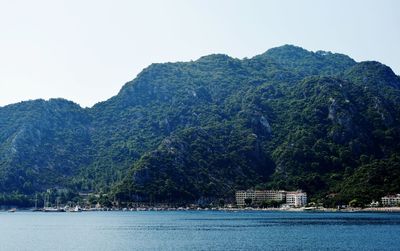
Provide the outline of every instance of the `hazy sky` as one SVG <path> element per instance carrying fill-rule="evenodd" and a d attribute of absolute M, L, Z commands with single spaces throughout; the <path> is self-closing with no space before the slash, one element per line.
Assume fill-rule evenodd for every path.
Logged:
<path fill-rule="evenodd" d="M 32 1 L 0 0 L 0 106 L 28 99 L 62 97 L 76 102 L 84 106 L 91 106 L 97 102 L 105 100 L 118 93 L 123 84 L 132 79 L 144 68 L 154 62 L 169 62 L 194 60 L 204 55 L 214 53 L 224 53 L 237 58 L 250 57 L 262 53 L 272 47 L 288 44 L 294 44 L 313 51 L 325 50 L 347 54 L 358 61 L 367 60 L 377 60 L 391 67 L 396 73 L 400 75 L 400 1 L 392 0 L 361 1 L 342 0 L 289 1 L 245 0 L 241 1 L 209 0 L 154 1 L 84 0 L 75 1 L 39 0 Z"/>

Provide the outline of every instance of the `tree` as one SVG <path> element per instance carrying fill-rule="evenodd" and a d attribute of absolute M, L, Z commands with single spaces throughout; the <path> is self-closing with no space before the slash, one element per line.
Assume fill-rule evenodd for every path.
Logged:
<path fill-rule="evenodd" d="M 225 202 L 224 199 L 220 199 L 219 201 L 219 205 L 220 207 L 224 207 L 225 206 Z"/>
<path fill-rule="evenodd" d="M 350 207 L 364 207 L 364 204 L 360 201 L 358 199 L 354 199 L 350 201 L 349 204 Z"/>
<path fill-rule="evenodd" d="M 252 199 L 251 198 L 248 198 L 244 199 L 244 201 L 246 206 L 250 206 L 252 203 Z"/>

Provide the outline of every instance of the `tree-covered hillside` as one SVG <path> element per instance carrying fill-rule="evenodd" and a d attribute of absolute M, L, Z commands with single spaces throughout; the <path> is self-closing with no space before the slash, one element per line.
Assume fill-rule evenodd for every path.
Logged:
<path fill-rule="evenodd" d="M 400 134 L 400 78 L 388 67 L 376 62 L 356 62 L 345 55 L 319 51 L 314 53 L 295 46 L 285 45 L 268 51 L 253 58 L 241 60 L 218 54 L 206 56 L 195 61 L 151 65 L 123 87 L 118 95 L 89 109 L 85 109 L 65 100 L 29 101 L 0 108 L 0 188 L 6 193 L 30 194 L 55 187 L 78 191 L 91 191 L 106 192 L 122 201 L 194 202 L 200 199 L 208 201 L 223 198 L 231 199 L 235 190 L 256 187 L 305 190 L 315 199 L 323 200 L 328 204 L 345 203 L 354 198 L 367 202 L 388 193 L 400 192 L 399 146 Z"/>
<path fill-rule="evenodd" d="M 80 167 L 87 166 L 91 161 L 90 119 L 86 111 L 76 104 L 62 99 L 52 99 L 48 101 L 40 100 L 28 101 L 0 108 L 0 190 L 5 198 L 7 194 L 16 194 L 31 195 L 36 192 L 44 191 L 50 188 L 63 188 L 67 185 L 74 187 L 72 177 L 77 174 Z"/>

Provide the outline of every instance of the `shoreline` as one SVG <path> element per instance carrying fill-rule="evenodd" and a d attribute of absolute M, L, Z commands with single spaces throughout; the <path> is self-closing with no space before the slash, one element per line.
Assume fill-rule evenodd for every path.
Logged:
<path fill-rule="evenodd" d="M 130 212 L 157 211 L 161 212 L 166 211 L 209 211 L 213 212 L 217 211 L 228 212 L 252 212 L 250 211 L 259 212 L 299 212 L 322 213 L 386 213 L 400 213 L 400 207 L 388 207 L 366 208 L 347 208 L 343 209 L 331 208 L 154 208 L 151 207 L 147 208 L 108 208 L 97 210 L 85 210 L 79 211 L 83 213 L 90 212 Z M 10 212 L 10 213 L 19 212 L 50 213 L 42 210 L 38 211 L 33 210 L 30 208 L 21 208 L 11 212 L 8 210 L 0 210 L 0 212 Z M 69 211 L 63 211 L 69 213 L 74 213 Z"/>

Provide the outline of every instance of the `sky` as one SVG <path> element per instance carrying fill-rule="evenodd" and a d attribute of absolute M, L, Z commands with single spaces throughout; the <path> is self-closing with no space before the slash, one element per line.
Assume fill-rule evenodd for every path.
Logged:
<path fill-rule="evenodd" d="M 184 61 L 195 60 L 202 56 L 214 53 L 223 53 L 236 58 L 252 57 L 274 47 L 286 44 L 293 44 L 312 51 L 323 50 L 347 54 L 357 61 L 377 60 L 391 67 L 396 74 L 400 76 L 400 1 L 394 0 L 325 0 L 278 0 L 274 1 L 262 0 L 148 0 L 144 1 L 126 0 L 38 0 L 32 1 L 10 0 L 0 0 L 0 106 L 32 99 L 66 98 L 86 108 L 116 95 L 123 85 L 134 78 L 144 68 L 153 63 Z"/>

